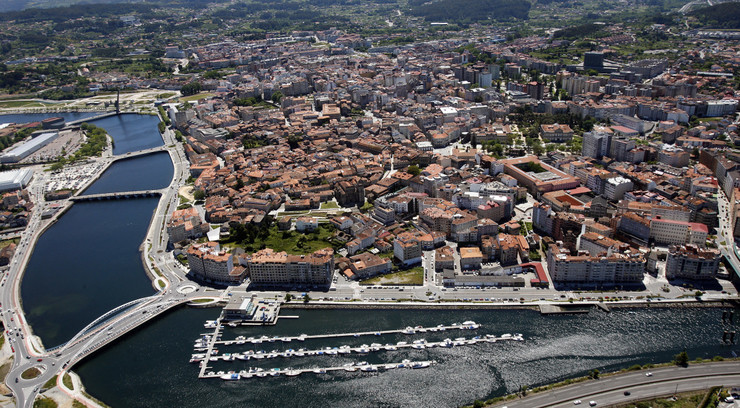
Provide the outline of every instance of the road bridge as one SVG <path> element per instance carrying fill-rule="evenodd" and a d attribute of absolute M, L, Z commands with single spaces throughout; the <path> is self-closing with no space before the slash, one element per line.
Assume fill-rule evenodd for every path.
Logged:
<path fill-rule="evenodd" d="M 143 156 L 163 152 L 167 152 L 166 146 L 160 146 L 127 153 L 111 157 L 111 163 L 117 161 L 129 159 Z"/>
<path fill-rule="evenodd" d="M 110 200 L 121 199 L 140 198 L 162 196 L 162 190 L 141 190 L 139 191 L 118 192 L 83 195 L 70 197 L 71 201 L 79 202 L 80 201 L 89 201 Z"/>
<path fill-rule="evenodd" d="M 95 120 L 103 119 L 108 117 L 117 116 L 118 114 L 117 112 L 113 111 L 112 112 L 108 112 L 98 115 L 91 117 L 66 122 L 66 125 L 78 125 L 83 123 L 88 122 L 88 123 Z"/>

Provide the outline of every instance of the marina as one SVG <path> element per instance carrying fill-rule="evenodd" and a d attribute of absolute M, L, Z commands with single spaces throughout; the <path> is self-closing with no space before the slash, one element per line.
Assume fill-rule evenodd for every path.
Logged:
<path fill-rule="evenodd" d="M 376 352 L 409 349 L 449 348 L 502 341 L 523 341 L 523 334 L 504 334 L 500 336 L 489 334 L 469 338 L 461 337 L 453 339 L 447 338 L 440 341 L 430 341 L 423 339 L 382 344 L 376 343 L 353 346 L 346 345 L 311 349 L 305 348 L 267 351 L 263 350 L 246 350 L 242 352 L 231 352 L 220 354 L 216 346 L 249 345 L 268 343 L 284 343 L 320 339 L 355 338 L 366 336 L 377 336 L 402 334 L 408 335 L 443 332 L 450 330 L 476 330 L 482 326 L 473 321 L 425 327 L 421 326 L 408 326 L 402 329 L 309 335 L 303 334 L 296 336 L 271 336 L 251 337 L 239 336 L 232 340 L 221 340 L 223 328 L 221 317 L 217 319 L 205 321 L 204 327 L 215 329 L 210 333 L 202 333 L 193 345 L 195 353 L 191 355 L 190 363 L 198 363 L 200 368 L 198 378 L 220 378 L 226 381 L 233 381 L 245 378 L 276 376 L 297 376 L 305 372 L 324 373 L 331 371 L 374 371 L 397 368 L 426 368 L 434 362 L 412 362 L 405 360 L 400 363 L 369 365 L 350 363 L 340 367 L 301 369 L 283 369 L 275 368 L 266 371 L 262 369 L 255 368 L 239 371 L 213 371 L 208 363 L 221 361 L 225 362 L 259 360 L 280 358 L 350 355 L 350 354 L 363 355 Z"/>
<path fill-rule="evenodd" d="M 375 372 L 396 369 L 421 369 L 430 367 L 437 362 L 433 360 L 427 361 L 418 361 L 404 360 L 399 363 L 369 364 L 366 362 L 350 363 L 340 366 L 336 366 L 321 368 L 289 368 L 285 369 L 277 368 L 268 369 L 256 368 L 249 368 L 248 370 L 221 372 L 210 371 L 199 378 L 219 378 L 225 381 L 237 381 L 243 379 L 276 377 L 278 376 L 291 377 L 295 377 L 305 373 L 318 374 L 327 374 L 331 372 Z"/>
<path fill-rule="evenodd" d="M 441 325 L 430 327 L 417 326 L 413 327 L 409 326 L 403 329 L 341 333 L 314 335 L 310 335 L 302 334 L 298 336 L 285 336 L 281 337 L 277 336 L 272 337 L 266 336 L 259 337 L 239 338 L 232 340 L 216 340 L 213 344 L 222 344 L 226 345 L 251 343 L 258 344 L 265 342 L 282 342 L 303 341 L 311 339 L 320 339 L 350 337 L 373 336 L 378 336 L 390 334 L 405 334 L 409 335 L 421 333 L 445 331 L 448 330 L 473 330 L 478 329 L 481 325 L 471 321 L 466 321 L 461 324 L 457 323 L 450 325 Z M 205 328 L 217 328 L 217 321 L 206 321 Z"/>
<path fill-rule="evenodd" d="M 461 337 L 453 339 L 448 338 L 438 342 L 430 342 L 425 339 L 418 339 L 410 343 L 402 341 L 394 344 L 389 343 L 383 344 L 378 343 L 366 344 L 355 347 L 345 345 L 337 347 L 331 347 L 309 350 L 302 348 L 296 350 L 290 349 L 283 351 L 269 351 L 260 350 L 256 351 L 250 350 L 244 352 L 226 353 L 218 356 L 217 349 L 212 349 L 210 355 L 199 353 L 193 354 L 190 359 L 191 363 L 206 361 L 232 361 L 239 360 L 243 361 L 267 359 L 271 359 L 279 357 L 284 358 L 314 356 L 326 356 L 356 354 L 366 354 L 381 351 L 395 351 L 401 349 L 422 349 L 439 347 L 444 348 L 472 345 L 479 343 L 494 343 L 498 341 L 524 341 L 523 336 L 519 334 L 505 334 L 498 337 L 490 335 L 467 338 Z M 203 351 L 205 344 L 196 342 L 195 351 Z"/>

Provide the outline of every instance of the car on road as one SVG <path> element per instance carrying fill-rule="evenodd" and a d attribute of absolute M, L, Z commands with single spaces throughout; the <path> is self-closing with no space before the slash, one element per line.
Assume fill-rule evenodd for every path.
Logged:
<path fill-rule="evenodd" d="M 653 376 L 652 372 L 648 372 L 644 375 L 647 377 L 651 377 Z"/>
<path fill-rule="evenodd" d="M 589 401 L 589 406 L 593 406 L 592 407 L 597 405 L 597 402 L 593 400 Z"/>
<path fill-rule="evenodd" d="M 629 391 L 624 391 L 623 395 L 624 394 L 626 396 L 632 395 L 631 394 L 631 392 Z"/>
<path fill-rule="evenodd" d="M 573 403 L 575 405 L 579 405 L 583 402 L 580 400 L 574 400 Z"/>

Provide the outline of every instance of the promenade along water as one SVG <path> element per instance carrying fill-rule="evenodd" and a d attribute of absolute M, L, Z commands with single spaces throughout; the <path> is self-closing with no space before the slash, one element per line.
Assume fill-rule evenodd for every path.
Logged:
<path fill-rule="evenodd" d="M 93 320 L 114 307 L 140 297 L 151 295 L 154 291 L 142 265 L 139 249 L 159 199 L 142 199 L 77 203 L 40 237 L 23 278 L 21 292 L 24 310 L 35 334 L 39 336 L 48 348 L 66 341 Z M 171 179 L 173 168 L 168 154 L 157 154 L 115 163 L 89 190 L 93 192 L 127 191 L 166 187 Z M 115 155 L 162 145 L 162 139 L 158 132 L 156 117 L 143 115 L 123 115 L 90 122 L 108 131 L 116 141 Z"/>
<path fill-rule="evenodd" d="M 429 341 L 489 334 L 522 333 L 526 341 L 486 343 L 463 347 L 416 350 L 383 351 L 362 356 L 331 356 L 208 363 L 215 370 L 240 370 L 250 368 L 326 367 L 361 361 L 372 363 L 399 362 L 404 359 L 419 360 L 436 360 L 440 363 L 423 370 L 399 369 L 375 373 L 304 374 L 298 377 L 280 377 L 229 382 L 197 379 L 198 366 L 188 363 L 195 338 L 205 331 L 203 321 L 217 318 L 219 309 L 182 309 L 170 313 L 111 347 L 103 350 L 75 367 L 90 393 L 112 406 L 141 407 L 165 406 L 192 407 L 267 407 L 290 406 L 313 407 L 339 406 L 344 407 L 454 407 L 518 390 L 520 386 L 535 386 L 585 374 L 593 368 L 606 371 L 642 364 L 668 361 L 677 353 L 685 349 L 691 358 L 710 358 L 716 355 L 729 356 L 738 347 L 721 345 L 722 330 L 738 327 L 722 325 L 722 308 L 652 308 L 615 310 L 610 313 L 594 310 L 584 315 L 544 316 L 529 310 L 287 310 L 288 314 L 300 315 L 299 319 L 281 320 L 275 327 L 225 328 L 224 340 L 240 336 L 275 336 L 394 329 L 417 325 L 428 326 L 473 320 L 483 325 L 478 331 L 466 332 L 451 331 L 413 335 L 395 335 L 315 340 L 301 342 L 219 346 L 220 353 L 250 350 L 277 350 L 377 343 L 385 344 L 425 338 Z"/>

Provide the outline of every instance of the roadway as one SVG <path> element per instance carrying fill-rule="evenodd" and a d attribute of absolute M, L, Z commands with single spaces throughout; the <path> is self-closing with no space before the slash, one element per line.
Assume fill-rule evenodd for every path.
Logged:
<path fill-rule="evenodd" d="M 718 200 L 719 216 L 718 214 L 719 223 L 718 236 L 716 242 L 722 254 L 734 270 L 734 273 L 740 276 L 740 260 L 737 253 L 733 231 L 734 214 L 731 213 L 731 207 L 727 197 L 721 188 Z"/>
<path fill-rule="evenodd" d="M 599 407 L 670 395 L 676 393 L 706 389 L 716 385 L 731 386 L 740 385 L 740 362 L 726 362 L 691 365 L 685 368 L 676 366 L 636 371 L 603 377 L 598 380 L 592 380 L 572 385 L 557 388 L 550 391 L 533 394 L 523 398 L 497 403 L 495 407 L 522 408 L 559 407 L 573 407 L 576 400 L 581 400 L 583 405 L 588 406 L 590 401 L 595 401 Z M 626 390 L 631 395 L 625 395 Z M 648 372 L 653 375 L 647 377 Z"/>

